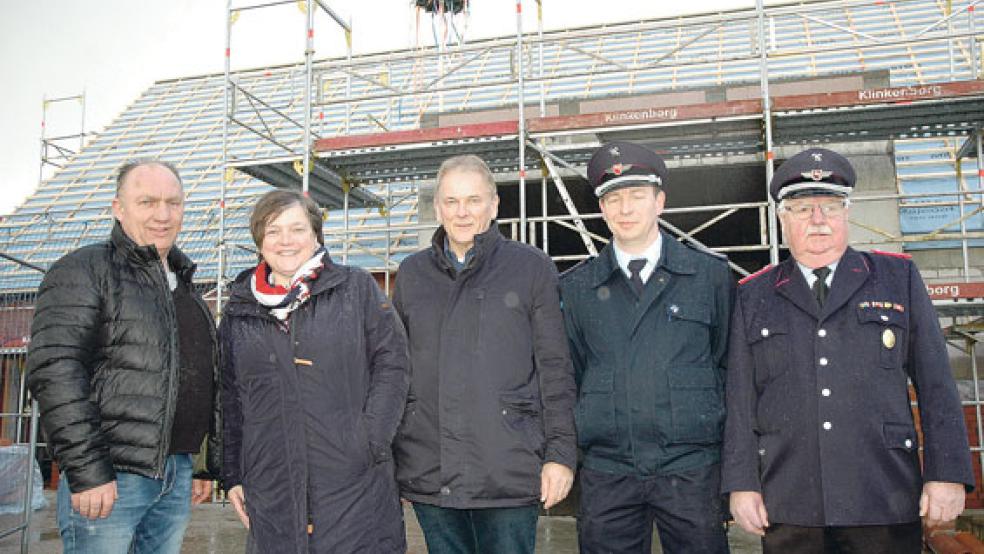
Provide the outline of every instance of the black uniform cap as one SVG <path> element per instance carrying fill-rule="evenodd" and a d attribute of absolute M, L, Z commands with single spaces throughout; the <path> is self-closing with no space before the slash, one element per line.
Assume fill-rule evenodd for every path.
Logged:
<path fill-rule="evenodd" d="M 832 195 L 847 197 L 855 185 L 856 177 L 853 167 L 845 157 L 833 151 L 821 148 L 812 148 L 794 155 L 783 163 L 775 173 L 770 184 L 770 193 L 775 201 L 799 196 Z"/>
<path fill-rule="evenodd" d="M 661 187 L 668 174 L 666 164 L 659 155 L 645 147 L 630 142 L 614 141 L 601 146 L 594 154 L 588 163 L 587 172 L 589 181 L 594 190 L 596 197 L 600 198 L 606 193 L 623 187 L 647 185 Z"/>

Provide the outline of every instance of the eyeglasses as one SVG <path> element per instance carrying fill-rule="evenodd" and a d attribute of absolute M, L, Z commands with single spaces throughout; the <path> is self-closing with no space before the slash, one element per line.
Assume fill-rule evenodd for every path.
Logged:
<path fill-rule="evenodd" d="M 790 204 L 783 202 L 779 207 L 780 211 L 789 213 L 792 218 L 798 220 L 806 220 L 812 217 L 815 209 L 819 208 L 820 212 L 827 218 L 835 218 L 843 216 L 846 212 L 850 202 L 846 199 L 830 201 L 815 203 L 800 203 Z"/>

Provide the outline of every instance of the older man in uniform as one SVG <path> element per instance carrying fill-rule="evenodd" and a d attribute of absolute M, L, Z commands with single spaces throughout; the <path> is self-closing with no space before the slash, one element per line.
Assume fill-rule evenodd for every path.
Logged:
<path fill-rule="evenodd" d="M 582 553 L 650 553 L 654 521 L 665 553 L 719 553 L 729 551 L 723 525 L 719 464 L 724 417 L 723 392 L 727 337 L 735 285 L 728 265 L 717 255 L 689 248 L 660 232 L 658 222 L 665 200 L 666 165 L 656 153 L 634 143 L 614 142 L 601 147 L 589 161 L 588 175 L 613 241 L 597 256 L 563 275 L 561 286 L 566 327 L 579 390 L 576 414 L 578 441 L 582 453 L 581 506 L 578 518 L 579 545 Z"/>
<path fill-rule="evenodd" d="M 741 281 L 732 324 L 727 383 L 727 416 L 722 482 L 722 491 L 731 493 L 731 511 L 743 529 L 763 536 L 764 553 L 820 553 L 824 552 L 919 553 L 921 546 L 920 515 L 931 525 L 952 520 L 963 510 L 965 489 L 973 486 L 967 435 L 938 320 L 917 269 L 907 255 L 856 251 L 848 247 L 848 197 L 856 181 L 851 163 L 833 151 L 813 147 L 792 157 L 776 172 L 769 191 L 779 204 L 780 222 L 792 257 Z M 908 392 L 910 379 L 918 396 L 924 443 L 922 470 Z"/>

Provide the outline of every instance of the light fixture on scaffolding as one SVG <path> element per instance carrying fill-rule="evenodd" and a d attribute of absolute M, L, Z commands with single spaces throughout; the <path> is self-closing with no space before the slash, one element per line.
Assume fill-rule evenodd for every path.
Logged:
<path fill-rule="evenodd" d="M 470 0 L 411 0 L 411 5 L 416 7 L 416 47 L 420 46 L 419 38 L 421 13 L 429 13 L 431 17 L 431 26 L 435 46 L 442 49 L 451 44 L 464 45 L 470 9 Z M 455 21 L 457 16 L 461 26 Z"/>

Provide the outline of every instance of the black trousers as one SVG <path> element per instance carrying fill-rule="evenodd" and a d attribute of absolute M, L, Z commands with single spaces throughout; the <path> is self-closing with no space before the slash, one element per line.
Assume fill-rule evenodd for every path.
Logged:
<path fill-rule="evenodd" d="M 664 554 L 727 554 L 729 550 L 724 523 L 722 498 L 719 492 L 720 466 L 715 464 L 669 476 L 645 477 L 629 475 L 613 475 L 582 469 L 579 473 L 581 488 L 581 503 L 577 521 L 579 545 L 581 554 L 649 554 L 652 550 L 652 530 L 655 522 Z"/>
<path fill-rule="evenodd" d="M 878 526 L 808 527 L 774 523 L 769 527 L 763 540 L 763 554 L 785 554 L 789 553 L 810 554 L 921 554 L 922 532 L 921 522 L 917 521 L 912 523 Z"/>

